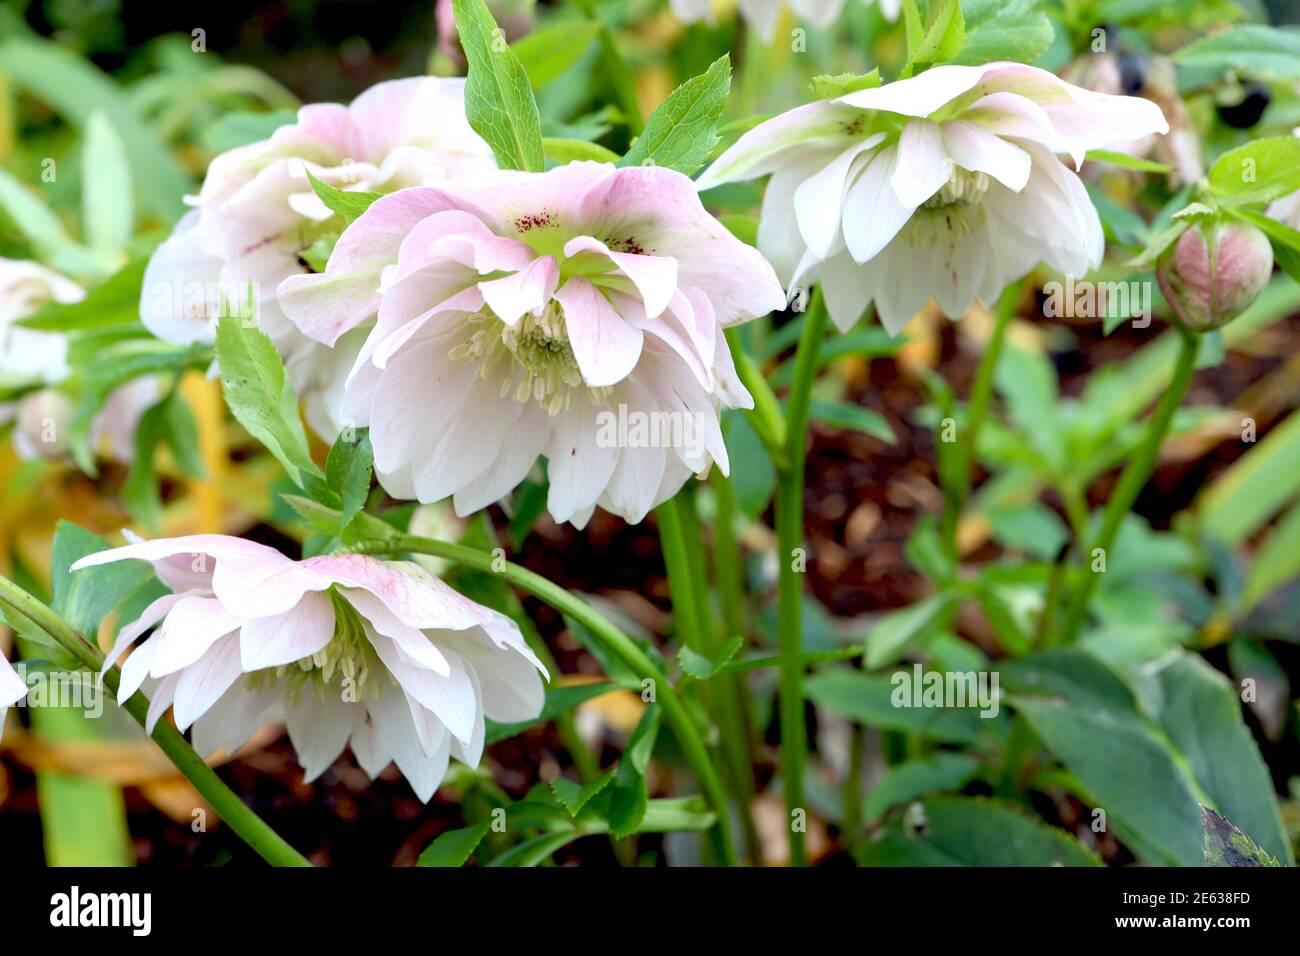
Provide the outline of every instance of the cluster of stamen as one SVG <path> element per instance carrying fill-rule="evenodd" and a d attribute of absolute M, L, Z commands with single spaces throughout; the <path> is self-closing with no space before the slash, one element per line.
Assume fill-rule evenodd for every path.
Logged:
<path fill-rule="evenodd" d="M 388 674 L 378 661 L 359 614 L 345 598 L 333 590 L 328 593 L 334 609 L 335 631 L 327 645 L 312 655 L 275 669 L 275 678 L 291 683 L 291 693 L 296 693 L 300 687 L 311 684 L 319 692 L 339 681 L 343 686 L 348 699 L 354 702 L 379 696 L 382 691 L 380 683 Z M 265 672 L 256 672 L 249 677 L 255 682 Z"/>
<path fill-rule="evenodd" d="M 467 339 L 451 349 L 448 356 L 453 360 L 469 360 L 478 362 L 478 378 L 485 380 L 500 377 L 500 397 L 512 396 L 520 403 L 535 401 L 552 416 L 571 409 L 574 395 L 586 393 L 595 404 L 603 403 L 610 389 L 586 387 L 569 341 L 562 309 L 557 302 L 551 301 L 540 316 L 527 312 L 511 327 L 489 312 L 474 315 L 470 320 L 475 327 Z"/>
<path fill-rule="evenodd" d="M 960 167 L 954 167 L 953 173 L 943 187 L 916 209 L 903 232 L 904 239 L 915 249 L 930 248 L 944 240 L 957 241 L 969 233 L 975 222 L 985 212 L 979 208 L 990 185 L 990 178 L 984 172 L 973 172 Z"/>

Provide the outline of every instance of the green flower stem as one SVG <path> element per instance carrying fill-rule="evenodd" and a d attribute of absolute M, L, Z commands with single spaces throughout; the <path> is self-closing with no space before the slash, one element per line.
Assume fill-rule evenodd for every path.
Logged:
<path fill-rule="evenodd" d="M 792 865 L 803 866 L 808 863 L 803 831 L 792 826 L 796 813 L 807 814 L 804 793 L 806 734 L 804 715 L 802 645 L 802 573 L 794 568 L 794 551 L 803 547 L 803 511 L 805 454 L 812 386 L 819 366 L 819 355 L 828 317 L 819 286 L 814 292 L 800 336 L 790 390 L 786 406 L 784 462 L 778 466 L 775 513 L 778 542 L 779 651 L 785 659 L 781 667 L 779 702 L 781 734 L 780 769 L 786 803 Z"/>
<path fill-rule="evenodd" d="M 750 862 L 758 863 L 761 858 L 761 845 L 751 811 L 754 796 L 753 749 L 742 689 L 733 676 L 717 675 L 708 683 L 707 692 L 716 709 L 727 777 Z M 704 644 L 710 657 L 717 655 L 721 643 L 709 598 L 708 574 L 702 547 L 687 547 L 686 552 Z M 694 489 L 689 486 L 674 499 L 679 505 L 684 542 L 704 541 Z M 740 634 L 729 627 L 728 634 Z"/>
<path fill-rule="evenodd" d="M 1099 550 L 1108 555 L 1124 519 L 1131 509 L 1139 493 L 1155 469 L 1161 447 L 1192 378 L 1199 349 L 1199 335 L 1180 328 L 1181 343 L 1172 380 L 1161 399 L 1151 420 L 1146 436 L 1129 461 L 1107 503 L 1102 526 L 1091 546 L 1082 554 L 1086 574 L 1079 588 L 1072 594 L 1059 642 L 1068 645 L 1075 641 L 1085 621 L 1091 599 L 1099 582 L 1100 572 L 1090 571 L 1091 556 Z"/>
<path fill-rule="evenodd" d="M 171 761 L 238 836 L 271 865 L 306 867 L 312 865 L 249 808 L 230 790 L 170 723 L 160 719 L 151 736 Z M 44 604 L 4 577 L 0 577 L 0 602 L 10 614 L 22 619 L 34 629 L 41 631 L 70 653 L 86 668 L 98 673 L 103 663 L 103 655 Z M 150 702 L 143 693 L 135 693 L 122 707 L 143 727 L 146 722 Z M 103 677 L 103 685 L 115 696 L 118 688 L 118 672 L 111 668 Z"/>
<path fill-rule="evenodd" d="M 361 542 L 348 549 L 356 553 L 380 554 L 405 552 L 429 554 L 456 562 L 478 570 L 499 573 L 509 582 L 583 624 L 612 651 L 640 675 L 653 681 L 657 699 L 707 800 L 717 815 L 717 821 L 710 832 L 718 859 L 726 865 L 736 865 L 735 849 L 726 822 L 726 798 L 703 741 L 684 704 L 664 672 L 639 646 L 599 613 L 564 589 L 526 568 L 507 562 L 503 565 L 490 553 L 466 546 L 408 534 L 394 534 L 381 540 Z"/>
<path fill-rule="evenodd" d="M 739 378 L 754 399 L 755 407 L 747 413 L 750 422 L 768 450 L 776 466 L 780 467 L 786 459 L 786 425 L 780 404 L 759 367 L 744 350 L 737 328 L 727 329 L 725 334 Z"/>
<path fill-rule="evenodd" d="M 971 477 L 976 456 L 978 439 L 991 399 L 994 377 L 1010 322 L 1021 288 L 1021 282 L 1015 282 L 1008 286 L 1003 292 L 995 309 L 993 331 L 980 360 L 968 403 L 965 428 L 958 440 L 955 473 L 951 493 L 945 497 L 942 521 L 943 539 L 946 543 L 954 560 L 959 557 L 957 538 L 962 512 L 969 497 Z"/>

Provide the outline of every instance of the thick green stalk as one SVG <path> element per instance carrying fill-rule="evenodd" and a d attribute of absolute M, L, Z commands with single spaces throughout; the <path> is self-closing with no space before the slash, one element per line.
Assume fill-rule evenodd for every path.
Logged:
<path fill-rule="evenodd" d="M 796 821 L 806 825 L 807 811 L 804 798 L 806 735 L 803 692 L 802 633 L 803 568 L 806 557 L 796 563 L 796 552 L 803 549 L 803 505 L 806 444 L 812 385 L 816 375 L 827 316 L 819 287 L 814 293 L 800 337 L 790 391 L 786 405 L 784 462 L 778 467 L 775 514 L 778 543 L 779 648 L 785 660 L 781 666 L 779 702 L 781 732 L 780 769 L 786 801 L 791 863 L 797 867 L 807 865 L 804 826 L 794 826 Z"/>
<path fill-rule="evenodd" d="M 1199 348 L 1199 335 L 1180 328 L 1182 339 L 1172 381 L 1162 397 L 1152 418 L 1143 442 L 1131 457 L 1107 503 L 1102 526 L 1096 538 L 1082 556 L 1086 573 L 1080 586 L 1073 594 L 1069 603 L 1060 643 L 1068 645 L 1076 639 L 1085 621 L 1091 600 L 1102 572 L 1091 570 L 1094 554 L 1108 555 L 1124 519 L 1130 511 L 1139 493 L 1155 469 L 1161 447 L 1191 381 Z"/>
<path fill-rule="evenodd" d="M 707 693 L 715 708 L 719 723 L 725 770 L 750 861 L 757 863 L 761 858 L 761 845 L 753 819 L 751 809 L 754 795 L 753 752 L 743 694 L 735 678 L 730 675 L 717 675 L 709 682 Z M 709 598 L 708 574 L 702 546 L 703 536 L 694 490 L 688 486 L 673 499 L 679 503 L 683 537 L 686 542 L 700 542 L 700 547 L 687 547 L 686 552 L 702 638 L 710 656 L 716 656 L 721 643 Z M 728 628 L 728 636 L 739 635 Z"/>
<path fill-rule="evenodd" d="M 613 652 L 641 676 L 653 682 L 656 698 L 708 802 L 718 817 L 710 832 L 718 859 L 726 865 L 736 865 L 735 849 L 726 823 L 727 805 L 724 791 L 699 732 L 677 692 L 663 671 L 639 646 L 599 613 L 564 589 L 530 570 L 509 562 L 501 563 L 490 553 L 463 545 L 407 534 L 394 534 L 380 540 L 361 542 L 348 549 L 356 553 L 382 554 L 403 552 L 422 553 L 445 558 L 478 570 L 499 573 L 509 582 L 584 625 Z"/>
<path fill-rule="evenodd" d="M 1012 315 L 1019 296 L 1021 283 L 1017 282 L 1010 285 L 1004 290 L 995 309 L 993 330 L 979 363 L 967 406 L 966 425 L 963 433 L 959 435 L 953 489 L 945 499 L 942 520 L 943 538 L 955 560 L 958 556 L 957 534 L 962 513 L 970 493 L 971 476 L 977 452 L 977 442 L 991 399 L 994 377 Z"/>
<path fill-rule="evenodd" d="M 275 866 L 311 866 L 308 861 L 263 821 L 230 790 L 169 722 L 160 719 L 151 735 L 163 752 L 238 836 L 265 860 Z M 75 657 L 87 669 L 98 672 L 103 662 L 103 655 L 45 605 L 4 577 L 0 577 L 0 604 L 44 633 Z M 144 694 L 136 693 L 122 707 L 143 727 L 145 723 L 150 703 Z M 115 695 L 118 687 L 118 675 L 115 669 L 104 674 L 103 685 Z"/>

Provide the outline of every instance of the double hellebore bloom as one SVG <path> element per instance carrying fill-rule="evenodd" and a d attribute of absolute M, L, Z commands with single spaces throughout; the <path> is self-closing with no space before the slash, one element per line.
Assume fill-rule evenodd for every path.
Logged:
<path fill-rule="evenodd" d="M 180 344 L 211 343 L 221 298 L 242 307 L 248 300 L 248 282 L 253 284 L 258 322 L 284 355 L 289 376 L 306 404 L 310 424 L 326 438 L 336 434 L 338 394 L 330 386 L 343 378 L 357 351 L 352 342 L 344 343 L 337 355 L 300 335 L 279 310 L 274 293 L 282 279 L 309 270 L 305 251 L 340 231 L 342 223 L 315 194 L 306 173 L 338 189 L 382 192 L 496 168 L 489 148 L 470 128 L 463 112 L 463 80 L 426 77 L 381 83 L 363 93 L 351 105 L 313 104 L 300 108 L 296 122 L 277 129 L 268 139 L 231 150 L 213 160 L 199 194 L 186 200 L 194 207 L 152 256 L 143 283 L 141 309 L 143 323 L 159 338 Z"/>
<path fill-rule="evenodd" d="M 423 801 L 434 794 L 452 757 L 476 767 L 483 751 L 486 717 L 509 723 L 537 717 L 543 703 L 542 667 L 511 620 L 464 597 L 417 565 L 358 555 L 322 556 L 295 562 L 269 547 L 223 535 L 197 535 L 132 544 L 88 556 L 73 564 L 73 570 L 128 559 L 146 559 L 173 592 L 154 601 L 135 622 L 125 625 L 104 664 L 106 670 L 152 629 L 122 665 L 119 702 L 144 687 L 152 694 L 149 729 L 170 706 L 181 731 L 193 726 L 195 747 L 204 753 L 237 749 L 266 720 L 283 718 L 309 781 L 323 773 L 349 743 L 359 763 L 372 778 L 393 761 Z"/>
<path fill-rule="evenodd" d="M 406 190 L 379 199 L 342 234 L 323 274 L 288 278 L 280 288 L 281 306 L 306 334 L 329 345 L 375 313 L 379 316 L 348 381 L 344 413 L 369 428 L 378 476 L 390 494 L 429 503 L 453 495 L 456 512 L 466 515 L 502 497 L 525 477 L 539 455 L 548 457 L 550 512 L 556 520 L 584 524 L 597 504 L 635 522 L 715 461 L 725 471 L 729 468 L 718 422 L 719 406 L 750 407 L 753 401 L 737 379 L 722 328 L 783 307 L 786 301 L 772 268 L 704 210 L 689 178 L 668 169 L 582 162 L 540 173 L 502 172 L 475 182 Z M 614 420 L 663 422 L 660 441 L 611 439 Z M 697 441 L 673 440 L 689 431 Z"/>
<path fill-rule="evenodd" d="M 1131 141 L 1168 128 L 1158 106 L 1142 98 L 1099 94 L 1068 84 L 1045 70 L 1016 63 L 993 63 L 982 66 L 940 66 L 905 80 L 798 107 L 747 132 L 708 169 L 697 183 L 700 189 L 771 174 L 762 206 L 758 245 L 790 287 L 820 281 L 832 320 L 844 330 L 854 323 L 873 300 L 883 325 L 896 335 L 932 295 L 947 315 L 960 318 L 977 298 L 987 303 L 1041 260 L 1067 275 L 1080 276 L 1100 264 L 1105 245 L 1099 218 L 1078 176 L 1056 157 L 1067 153 L 1078 167 L 1088 149 Z"/>

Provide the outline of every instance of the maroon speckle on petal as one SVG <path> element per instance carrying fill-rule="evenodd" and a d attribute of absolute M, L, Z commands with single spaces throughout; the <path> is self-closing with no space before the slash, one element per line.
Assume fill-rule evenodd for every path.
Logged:
<path fill-rule="evenodd" d="M 527 232 L 536 228 L 543 228 L 553 224 L 555 220 L 551 213 L 542 212 L 518 217 L 515 221 L 515 228 L 520 232 Z"/>

